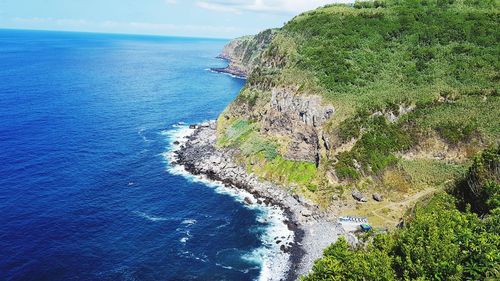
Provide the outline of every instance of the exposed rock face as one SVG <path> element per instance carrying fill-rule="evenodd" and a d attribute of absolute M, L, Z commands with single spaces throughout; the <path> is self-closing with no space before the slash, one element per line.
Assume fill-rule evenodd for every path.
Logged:
<path fill-rule="evenodd" d="M 246 36 L 235 39 L 225 46 L 222 52 L 218 57 L 229 61 L 229 65 L 225 68 L 212 68 L 212 70 L 220 72 L 232 74 L 241 77 L 247 77 L 259 61 L 260 55 L 268 46 L 271 42 L 273 37 L 274 31 L 270 29 L 253 36 Z"/>
<path fill-rule="evenodd" d="M 316 162 L 319 160 L 318 152 L 320 148 L 320 142 L 324 142 L 326 147 L 328 142 L 324 140 L 321 130 L 322 125 L 334 114 L 335 110 L 331 105 L 323 105 L 321 97 L 312 95 L 310 96 L 295 94 L 295 89 L 283 88 L 273 88 L 271 94 L 270 110 L 264 115 L 261 123 L 263 132 L 267 134 L 274 134 L 288 137 L 291 140 L 285 158 L 293 160 Z"/>

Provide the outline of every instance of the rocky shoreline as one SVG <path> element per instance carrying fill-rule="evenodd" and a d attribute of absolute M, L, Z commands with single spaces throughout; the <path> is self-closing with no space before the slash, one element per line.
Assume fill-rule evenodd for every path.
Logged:
<path fill-rule="evenodd" d="M 294 241 L 281 241 L 278 236 L 276 242 L 280 246 L 280 250 L 288 255 L 289 262 L 288 271 L 285 278 L 280 280 L 295 280 L 301 275 L 307 274 L 312 267 L 315 260 L 321 257 L 323 249 L 337 240 L 337 238 L 345 233 L 334 217 L 321 211 L 310 202 L 288 192 L 283 188 L 269 182 L 259 180 L 255 175 L 247 173 L 245 168 L 236 164 L 232 158 L 236 151 L 229 149 L 216 149 L 216 122 L 210 122 L 200 125 L 191 125 L 192 134 L 185 139 L 179 150 L 175 151 L 175 165 L 181 165 L 190 173 L 194 175 L 203 175 L 212 180 L 219 181 L 232 188 L 243 189 L 252 194 L 254 198 L 245 198 L 245 204 L 258 204 L 270 206 L 276 206 L 282 209 L 286 217 L 284 222 L 294 234 Z"/>
<path fill-rule="evenodd" d="M 224 55 L 219 55 L 217 58 L 221 59 L 227 62 L 228 62 L 228 66 L 220 68 L 210 68 L 210 71 L 227 74 L 243 79 L 247 79 L 247 72 L 243 69 L 236 67 L 231 63 L 231 58 L 223 56 Z"/>

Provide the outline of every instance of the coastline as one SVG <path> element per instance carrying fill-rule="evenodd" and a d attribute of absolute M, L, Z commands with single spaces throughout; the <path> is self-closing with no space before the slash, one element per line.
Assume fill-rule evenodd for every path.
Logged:
<path fill-rule="evenodd" d="M 236 78 L 243 79 L 247 79 L 248 75 L 247 71 L 238 67 L 235 66 L 231 58 L 223 55 L 222 54 L 216 57 L 216 58 L 220 59 L 228 63 L 226 67 L 214 68 L 209 68 L 209 70 L 214 72 L 217 73 L 227 74 Z"/>
<path fill-rule="evenodd" d="M 276 270 L 275 266 L 279 264 L 281 273 L 272 272 L 276 275 L 264 274 L 268 277 L 261 276 L 261 280 L 295 280 L 300 276 L 308 273 L 312 267 L 315 260 L 321 257 L 324 248 L 336 241 L 338 237 L 345 234 L 344 230 L 338 224 L 335 217 L 321 211 L 313 204 L 306 200 L 290 193 L 281 187 L 269 182 L 262 181 L 252 174 L 247 174 L 245 168 L 238 165 L 231 160 L 234 153 L 231 149 L 216 149 L 216 123 L 212 121 L 199 125 L 192 125 L 188 131 L 179 135 L 172 143 L 175 147 L 170 160 L 172 166 L 180 168 L 194 176 L 204 177 L 209 180 L 217 182 L 235 191 L 245 191 L 249 196 L 244 198 L 244 204 L 256 204 L 268 208 L 276 207 L 283 212 L 283 222 L 293 234 L 288 241 L 282 237 L 274 237 L 274 245 L 281 254 L 274 255 L 274 266 L 262 270 Z M 288 264 L 283 267 L 283 260 Z"/>

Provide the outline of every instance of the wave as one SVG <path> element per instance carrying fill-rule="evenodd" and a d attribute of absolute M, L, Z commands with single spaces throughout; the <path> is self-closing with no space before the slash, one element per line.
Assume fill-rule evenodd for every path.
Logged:
<path fill-rule="evenodd" d="M 179 241 L 184 244 L 186 244 L 187 241 L 191 238 L 192 238 L 192 236 L 189 230 L 185 232 L 184 231 L 185 236 L 181 238 L 180 239 Z"/>
<path fill-rule="evenodd" d="M 195 176 L 186 171 L 182 166 L 170 164 L 177 161 L 175 152 L 185 145 L 188 137 L 194 133 L 194 129 L 191 129 L 187 126 L 178 126 L 171 130 L 162 131 L 162 135 L 167 136 L 168 146 L 166 152 L 162 153 L 167 167 L 167 171 L 172 174 L 182 176 L 192 182 L 201 183 L 211 188 L 217 193 L 231 196 L 245 207 L 256 211 L 258 222 L 264 224 L 264 229 L 260 238 L 262 243 L 261 247 L 249 253 L 242 253 L 241 258 L 247 262 L 258 264 L 261 271 L 258 280 L 261 281 L 282 280 L 290 267 L 290 254 L 284 252 L 279 248 L 283 245 L 291 245 L 294 241 L 294 232 L 288 229 L 288 226 L 284 222 L 286 219 L 284 212 L 281 208 L 274 206 L 268 206 L 256 203 L 257 201 L 251 193 L 241 189 L 231 188 L 220 182 L 211 180 L 204 176 Z M 245 204 L 245 198 L 254 198 L 252 205 Z M 224 224 L 219 227 L 225 227 Z M 279 239 L 280 243 L 276 243 Z"/>
<path fill-rule="evenodd" d="M 145 143 L 149 143 L 151 140 L 148 139 L 144 133 L 145 131 L 146 130 L 141 128 L 138 132 L 137 132 L 140 137 L 142 138 Z"/>
<path fill-rule="evenodd" d="M 216 229 L 219 229 L 224 228 L 230 225 L 231 222 L 229 220 L 225 219 L 223 224 L 217 226 Z"/>
<path fill-rule="evenodd" d="M 260 267 L 260 260 L 252 260 L 246 258 L 247 252 L 234 248 L 227 248 L 229 249 L 224 249 L 216 253 L 216 265 L 225 269 L 238 271 L 243 273 L 247 273 L 251 270 L 258 270 Z"/>
<path fill-rule="evenodd" d="M 193 219 L 185 219 L 187 220 L 183 220 L 181 223 L 181 224 L 190 226 L 196 224 L 197 222 L 197 220 Z"/>
<path fill-rule="evenodd" d="M 134 211 L 133 213 L 138 216 L 150 221 L 154 222 L 165 221 L 172 220 L 169 218 L 162 217 L 150 215 L 143 212 L 138 211 Z"/>
<path fill-rule="evenodd" d="M 183 250 L 179 252 L 178 251 L 177 256 L 184 258 L 196 260 L 203 262 L 203 263 L 208 262 L 209 259 L 208 259 L 207 255 L 203 254 L 195 255 L 193 252 Z"/>

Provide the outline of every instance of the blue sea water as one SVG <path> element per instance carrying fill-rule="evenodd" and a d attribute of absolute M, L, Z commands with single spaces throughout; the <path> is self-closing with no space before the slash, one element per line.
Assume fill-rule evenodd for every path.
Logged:
<path fill-rule="evenodd" d="M 31 31 L 0 30 L 0 280 L 254 280 L 261 275 L 262 263 L 259 250 L 266 245 L 262 238 L 269 225 L 260 219 L 263 210 L 245 206 L 236 198 L 196 181 L 168 172 L 168 162 L 164 156 L 169 147 L 168 135 L 179 122 L 191 123 L 214 119 L 237 94 L 244 84 L 243 80 L 207 71 L 208 67 L 221 67 L 225 63 L 214 58 L 227 41 L 221 40 Z"/>

